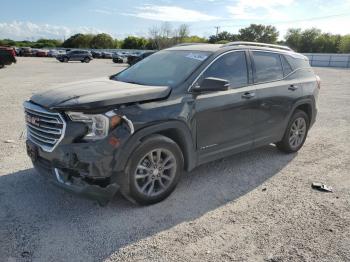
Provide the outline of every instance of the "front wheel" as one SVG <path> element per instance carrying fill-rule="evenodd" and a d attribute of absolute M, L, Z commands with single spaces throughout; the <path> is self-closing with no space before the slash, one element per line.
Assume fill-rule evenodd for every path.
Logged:
<path fill-rule="evenodd" d="M 309 118 L 307 114 L 303 111 L 299 110 L 297 110 L 292 116 L 289 122 L 286 130 L 282 140 L 276 144 L 278 148 L 279 149 L 284 152 L 289 153 L 293 153 L 298 151 L 303 145 L 306 139 L 309 127 Z"/>
<path fill-rule="evenodd" d="M 121 184 L 121 192 L 128 198 L 142 205 L 147 205 L 159 202 L 168 197 L 174 190 L 183 172 L 184 162 L 183 156 L 180 148 L 174 141 L 164 136 L 158 135 L 153 135 L 145 140 L 133 153 L 129 161 L 124 175 L 127 183 Z"/>
<path fill-rule="evenodd" d="M 88 63 L 90 62 L 90 60 L 87 56 L 86 58 L 84 58 L 83 62 Z"/>

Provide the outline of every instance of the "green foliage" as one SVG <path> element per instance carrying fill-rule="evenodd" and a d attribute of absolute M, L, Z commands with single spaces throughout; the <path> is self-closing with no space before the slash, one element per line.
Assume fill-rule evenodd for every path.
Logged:
<path fill-rule="evenodd" d="M 128 36 L 128 37 L 124 39 L 122 45 L 120 46 L 124 49 L 146 49 L 146 48 L 148 44 L 148 40 L 142 37 Z"/>
<path fill-rule="evenodd" d="M 275 27 L 270 25 L 252 24 L 245 28 L 240 29 L 238 34 L 234 34 L 227 31 L 223 31 L 216 35 L 212 35 L 208 38 L 205 38 L 190 34 L 189 26 L 184 24 L 174 29 L 169 23 L 165 23 L 159 27 L 150 28 L 150 37 L 147 39 L 143 37 L 129 36 L 122 40 L 113 39 L 109 34 L 74 34 L 63 42 L 55 39 L 40 39 L 36 41 L 16 41 L 9 39 L 0 39 L 0 46 L 32 47 L 33 48 L 53 48 L 57 47 L 74 48 L 83 48 L 106 49 L 114 48 L 135 49 L 161 49 L 181 43 L 216 43 L 223 44 L 234 41 L 255 41 L 267 43 L 273 43 L 284 44 L 299 52 L 306 53 L 350 53 L 350 35 L 341 36 L 328 33 L 322 33 L 321 30 L 314 28 L 303 30 L 299 28 L 292 28 L 288 29 L 283 41 L 277 41 L 279 34 Z"/>
<path fill-rule="evenodd" d="M 181 42 L 186 43 L 205 43 L 209 41 L 205 38 L 197 36 L 186 36 L 188 37 L 184 37 Z"/>
<path fill-rule="evenodd" d="M 232 34 L 226 31 L 222 31 L 224 32 L 220 32 L 218 35 L 214 35 L 210 36 L 208 42 L 211 43 L 218 43 L 220 41 L 226 41 L 228 42 L 237 41 L 239 40 L 239 36 L 235 34 Z"/>
<path fill-rule="evenodd" d="M 266 25 L 258 24 L 251 24 L 249 27 L 243 28 L 239 30 L 239 39 L 242 41 L 260 42 L 265 43 L 276 43 L 277 39 L 278 39 L 279 33 L 275 27 L 270 25 L 264 26 Z"/>
<path fill-rule="evenodd" d="M 346 35 L 342 37 L 339 44 L 339 51 L 342 53 L 350 53 L 350 35 Z"/>
<path fill-rule="evenodd" d="M 102 34 L 98 34 L 92 38 L 90 45 L 91 48 L 98 49 L 104 49 L 113 48 L 114 46 L 114 40 L 110 35 L 103 33 Z"/>
<path fill-rule="evenodd" d="M 340 51 L 340 45 L 343 37 L 339 35 L 334 35 L 327 33 L 322 33 L 321 30 L 314 28 L 308 29 L 303 31 L 299 28 L 295 29 L 289 29 L 285 37 L 286 41 L 286 44 L 295 50 L 299 52 L 310 53 L 312 52 L 317 53 L 336 53 Z"/>

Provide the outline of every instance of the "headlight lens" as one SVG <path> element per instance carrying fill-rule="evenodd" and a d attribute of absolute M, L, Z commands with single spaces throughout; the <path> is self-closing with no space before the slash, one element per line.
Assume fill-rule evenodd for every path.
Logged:
<path fill-rule="evenodd" d="M 78 112 L 67 112 L 67 114 L 72 121 L 79 122 L 84 122 L 88 127 L 88 131 L 86 135 L 85 134 L 84 139 L 89 140 L 96 140 L 105 138 L 107 136 L 110 129 L 110 118 L 103 114 L 86 114 Z M 110 111 L 109 113 L 108 111 L 109 115 L 111 115 Z"/>

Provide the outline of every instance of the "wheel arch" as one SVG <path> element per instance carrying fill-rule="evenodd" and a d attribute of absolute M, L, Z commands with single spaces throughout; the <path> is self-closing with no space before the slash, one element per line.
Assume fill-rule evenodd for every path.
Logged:
<path fill-rule="evenodd" d="M 135 132 L 126 142 L 119 150 L 119 155 L 117 159 L 116 171 L 121 171 L 125 169 L 128 160 L 131 155 L 138 146 L 148 137 L 152 135 L 157 134 L 162 135 L 171 139 L 178 144 L 183 154 L 184 160 L 184 166 L 185 170 L 190 171 L 195 167 L 197 162 L 197 158 L 195 150 L 195 145 L 190 131 L 186 124 L 181 121 L 174 120 L 166 122 L 156 124 L 141 129 Z"/>
<path fill-rule="evenodd" d="M 292 111 L 291 109 L 291 114 L 290 114 L 288 119 L 290 119 L 295 112 L 296 110 L 300 110 L 306 113 L 309 118 L 310 125 L 315 117 L 315 116 L 314 102 L 313 103 L 312 99 L 301 99 L 303 100 L 299 100 L 294 106 Z"/>

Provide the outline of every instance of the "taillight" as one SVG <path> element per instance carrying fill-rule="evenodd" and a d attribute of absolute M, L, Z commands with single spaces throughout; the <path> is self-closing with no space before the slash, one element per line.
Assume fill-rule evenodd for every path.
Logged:
<path fill-rule="evenodd" d="M 321 87 L 321 80 L 319 76 L 317 74 L 316 76 L 316 80 L 318 89 L 322 88 Z"/>

